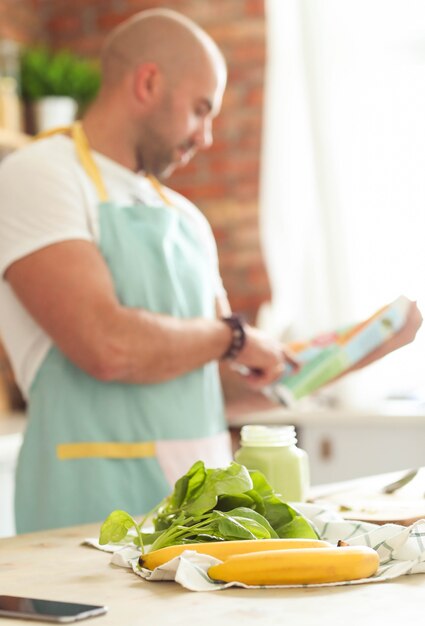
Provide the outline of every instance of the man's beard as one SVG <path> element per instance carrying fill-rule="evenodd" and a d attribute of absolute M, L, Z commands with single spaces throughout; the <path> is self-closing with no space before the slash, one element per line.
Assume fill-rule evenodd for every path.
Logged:
<path fill-rule="evenodd" d="M 145 121 L 137 138 L 136 147 L 136 164 L 139 171 L 143 171 L 146 175 L 151 174 L 159 178 L 165 178 L 171 175 L 178 163 L 176 157 L 176 148 L 170 144 L 170 120 L 173 114 L 173 110 L 171 94 L 167 94 L 159 108 L 148 117 Z"/>
<path fill-rule="evenodd" d="M 137 171 L 142 171 L 147 175 L 151 174 L 158 178 L 166 178 L 172 174 L 177 165 L 174 159 L 172 158 L 170 149 L 164 150 L 157 149 L 153 152 L 149 150 L 150 140 L 146 140 L 143 146 L 139 144 L 136 147 L 136 161 Z M 158 144 L 156 146 L 158 149 Z"/>

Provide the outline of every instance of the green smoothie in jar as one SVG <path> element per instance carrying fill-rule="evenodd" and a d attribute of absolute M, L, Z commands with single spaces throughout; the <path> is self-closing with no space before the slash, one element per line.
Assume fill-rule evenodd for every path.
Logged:
<path fill-rule="evenodd" d="M 235 454 L 235 460 L 249 469 L 257 470 L 263 473 L 273 489 L 281 495 L 285 501 L 294 502 L 305 502 L 310 484 L 308 456 L 306 452 L 296 446 L 297 440 L 294 426 L 276 426 L 246 425 L 241 428 L 241 447 Z"/>

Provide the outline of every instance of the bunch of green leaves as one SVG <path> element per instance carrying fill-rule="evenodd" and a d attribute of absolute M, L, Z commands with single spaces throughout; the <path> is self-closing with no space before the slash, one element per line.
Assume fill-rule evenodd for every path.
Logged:
<path fill-rule="evenodd" d="M 249 470 L 244 466 L 233 462 L 226 468 L 206 469 L 203 461 L 198 461 L 176 483 L 172 494 L 166 498 L 138 524 L 129 514 L 123 511 L 113 511 L 102 525 L 99 543 L 133 543 L 141 547 L 144 552 L 144 545 L 151 545 L 151 551 L 171 545 L 213 541 L 246 540 L 277 538 L 317 538 L 317 533 L 307 520 L 297 511 L 282 500 L 281 496 L 274 491 L 261 472 Z M 149 518 L 153 521 L 154 533 L 144 533 L 141 529 Z"/>
<path fill-rule="evenodd" d="M 28 101 L 34 101 L 46 96 L 66 96 L 73 97 L 80 105 L 85 105 L 95 97 L 100 85 L 100 71 L 98 65 L 92 61 L 78 56 L 67 50 L 61 50 L 54 52 L 45 47 L 26 48 L 21 55 L 21 89 L 23 98 Z"/>

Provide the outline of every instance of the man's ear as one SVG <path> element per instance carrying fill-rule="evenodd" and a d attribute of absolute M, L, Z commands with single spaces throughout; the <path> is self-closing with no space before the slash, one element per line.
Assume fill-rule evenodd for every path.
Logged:
<path fill-rule="evenodd" d="M 147 103 L 156 98 L 157 94 L 159 93 L 161 80 L 161 74 L 158 66 L 154 63 L 143 63 L 137 67 L 134 73 L 134 94 L 140 103 Z"/>

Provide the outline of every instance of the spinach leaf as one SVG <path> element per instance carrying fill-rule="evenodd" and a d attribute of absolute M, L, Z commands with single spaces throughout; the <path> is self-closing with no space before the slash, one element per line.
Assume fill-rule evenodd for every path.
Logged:
<path fill-rule="evenodd" d="M 255 521 L 259 524 L 266 530 L 268 535 L 268 536 L 264 538 L 278 538 L 278 535 L 269 522 L 265 517 L 254 510 L 244 507 L 239 507 L 228 512 L 229 515 L 238 517 L 249 518 Z"/>
<path fill-rule="evenodd" d="M 269 495 L 264 498 L 263 502 L 265 509 L 264 515 L 271 525 L 275 530 L 291 521 L 296 514 L 288 504 L 283 502 L 277 495 Z"/>
<path fill-rule="evenodd" d="M 256 503 L 255 498 L 251 491 L 249 492 L 243 493 L 235 495 L 219 495 L 215 509 L 222 511 L 229 511 L 238 507 L 245 507 L 249 508 L 254 507 Z M 260 499 L 261 503 L 263 501 Z"/>
<path fill-rule="evenodd" d="M 252 488 L 252 481 L 247 469 L 243 466 L 233 462 L 227 468 L 207 470 L 207 476 L 202 490 L 197 497 L 190 500 L 182 508 L 189 514 L 196 515 L 200 515 L 215 508 L 219 495 L 237 495 Z"/>
<path fill-rule="evenodd" d="M 253 501 L 252 508 L 260 514 L 264 516 L 265 512 L 265 509 L 263 497 L 254 489 L 251 489 L 244 494 L 245 496 L 249 496 L 249 498 Z"/>
<path fill-rule="evenodd" d="M 251 518 L 238 515 L 231 515 L 216 511 L 215 514 L 218 518 L 218 530 L 223 537 L 227 540 L 253 540 L 257 539 L 270 538 L 270 535 L 266 528 Z"/>
<path fill-rule="evenodd" d="M 308 523 L 306 519 L 299 515 L 296 515 L 290 522 L 277 528 L 276 531 L 279 537 L 284 538 L 310 538 L 315 539 L 319 538 L 319 536 L 312 526 Z"/>
<path fill-rule="evenodd" d="M 181 507 L 185 501 L 196 499 L 205 482 L 207 474 L 204 463 L 201 461 L 197 461 L 189 470 L 186 474 L 181 477 L 175 484 L 174 491 L 170 498 L 171 505 L 175 510 Z"/>
<path fill-rule="evenodd" d="M 138 524 L 126 511 L 116 510 L 109 515 L 102 525 L 100 533 L 99 542 L 102 545 L 109 543 L 119 543 L 127 537 L 129 530 L 133 527 L 135 527 L 138 537 L 139 545 L 143 548 L 143 541 Z"/>
<path fill-rule="evenodd" d="M 295 509 L 282 501 L 277 495 L 271 495 L 264 498 L 265 510 L 265 516 L 279 537 L 284 538 L 319 538 L 316 532 L 306 519 L 299 514 Z"/>
<path fill-rule="evenodd" d="M 275 493 L 273 489 L 263 474 L 257 470 L 249 470 L 249 473 L 252 480 L 253 486 L 253 490 L 260 496 L 264 498 L 270 495 L 274 495 Z"/>
<path fill-rule="evenodd" d="M 207 470 L 208 476 L 211 481 L 215 486 L 215 490 L 218 495 L 224 494 L 229 495 L 235 495 L 246 491 L 252 488 L 253 484 L 249 473 L 246 467 L 235 462 L 231 462 L 227 468 L 221 469 Z"/>

